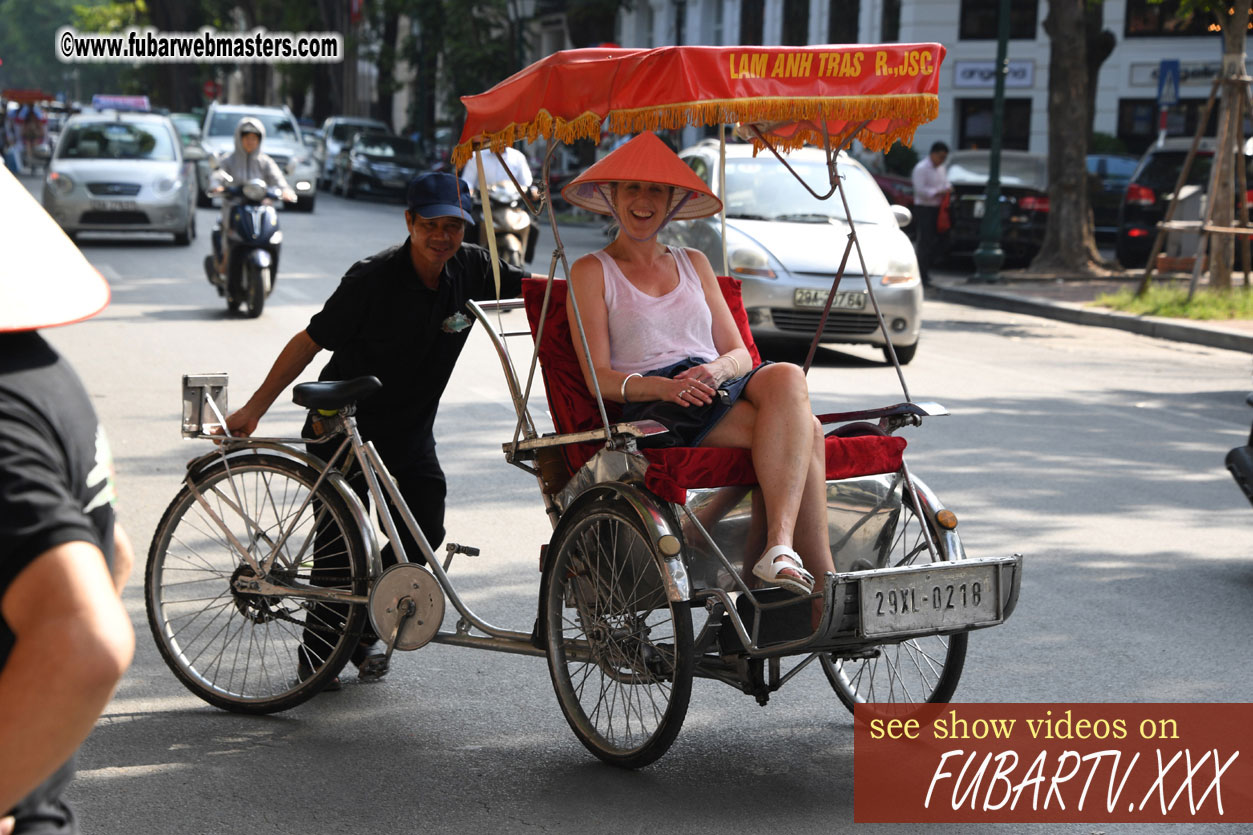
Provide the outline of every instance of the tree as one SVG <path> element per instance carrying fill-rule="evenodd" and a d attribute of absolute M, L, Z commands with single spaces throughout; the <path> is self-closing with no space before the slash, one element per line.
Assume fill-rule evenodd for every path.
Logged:
<path fill-rule="evenodd" d="M 1096 80 L 1089 78 L 1090 3 L 1086 0 L 1050 0 L 1044 27 L 1050 38 L 1048 113 L 1049 157 L 1048 165 L 1050 210 L 1043 245 L 1030 267 L 1031 271 L 1094 274 L 1103 272 L 1102 261 L 1096 246 L 1087 190 L 1086 154 L 1093 120 L 1091 91 Z"/>
<path fill-rule="evenodd" d="M 1241 120 L 1236 118 L 1237 96 L 1248 96 L 1249 87 L 1242 83 L 1225 83 L 1222 89 L 1218 121 L 1219 131 L 1209 197 L 1214 226 L 1233 226 L 1235 205 L 1235 173 L 1233 169 L 1241 130 Z M 1206 13 L 1213 16 L 1223 32 L 1223 74 L 1227 79 L 1245 76 L 1245 52 L 1250 16 L 1250 0 L 1182 0 L 1178 14 Z M 1231 289 L 1231 270 L 1235 241 L 1232 235 L 1211 235 L 1210 280 L 1212 288 L 1223 290 Z"/>

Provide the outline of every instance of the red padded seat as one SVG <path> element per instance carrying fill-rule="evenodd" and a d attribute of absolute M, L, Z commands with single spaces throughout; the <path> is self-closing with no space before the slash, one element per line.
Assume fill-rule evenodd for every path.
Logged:
<path fill-rule="evenodd" d="M 567 281 L 555 279 L 538 355 L 552 415 L 558 432 L 567 433 L 603 428 L 595 400 L 587 387 L 574 350 L 566 312 Z M 684 504 L 687 489 L 756 484 L 749 450 L 706 447 L 674 447 L 642 450 L 649 463 L 645 478 L 646 486 L 664 500 Z M 894 436 L 871 435 L 846 438 L 826 437 L 827 479 L 837 479 L 891 472 L 901 469 L 905 439 Z M 762 361 L 751 335 L 738 280 L 720 275 L 719 282 L 755 366 Z M 546 281 L 524 278 L 522 292 L 533 338 L 537 332 Z M 573 474 L 603 445 L 598 442 L 560 446 L 569 474 Z M 606 399 L 605 404 L 611 423 L 620 419 L 621 405 Z"/>

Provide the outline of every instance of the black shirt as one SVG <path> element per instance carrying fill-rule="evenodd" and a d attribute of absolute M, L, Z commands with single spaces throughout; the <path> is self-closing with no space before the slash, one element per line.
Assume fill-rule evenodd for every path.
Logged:
<path fill-rule="evenodd" d="M 478 245 L 464 244 L 442 269 L 437 290 L 425 286 L 412 264 L 408 237 L 404 243 L 359 261 L 350 268 L 322 310 L 311 318 L 306 332 L 319 347 L 334 352 L 318 379 L 344 380 L 367 375 L 377 376 L 383 389 L 358 403 L 357 418 L 363 436 L 395 448 L 400 445 L 414 452 L 429 453 L 434 448 L 433 425 L 438 404 L 474 321 L 465 301 L 497 298 L 489 253 Z M 501 262 L 501 299 L 519 296 L 524 271 Z"/>
<path fill-rule="evenodd" d="M 73 370 L 36 332 L 0 334 L 0 597 L 23 570 L 48 549 L 68 542 L 85 541 L 99 548 L 110 563 L 113 557 L 114 497 L 113 465 L 108 445 L 86 392 Z M 72 775 L 72 763 L 68 763 L 14 808 L 20 821 L 62 814 L 44 804 L 55 801 Z M 0 668 L 4 667 L 14 642 L 14 634 L 0 617 Z"/>

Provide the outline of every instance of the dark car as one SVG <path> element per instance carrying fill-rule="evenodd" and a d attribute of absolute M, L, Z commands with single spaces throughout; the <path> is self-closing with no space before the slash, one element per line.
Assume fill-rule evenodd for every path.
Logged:
<path fill-rule="evenodd" d="M 1139 161 L 1136 157 L 1114 154 L 1090 154 L 1086 157 L 1089 201 L 1093 214 L 1096 237 L 1112 239 L 1118 235 L 1119 214 L 1126 189 Z"/>
<path fill-rule="evenodd" d="M 888 173 L 873 173 L 872 175 L 890 204 L 903 206 L 913 211 L 914 201 L 914 190 L 911 177 Z M 913 240 L 915 233 L 915 221 L 911 218 L 911 222 L 902 229 Z"/>
<path fill-rule="evenodd" d="M 1164 218 L 1189 149 L 1193 140 L 1187 137 L 1172 137 L 1149 149 L 1142 158 L 1126 189 L 1122 203 L 1117 233 L 1116 258 L 1125 267 L 1145 267 L 1157 232 L 1157 223 Z M 1209 181 L 1215 146 L 1213 138 L 1202 138 L 1184 188 L 1190 192 L 1207 189 Z M 1199 220 L 1198 212 L 1199 200 L 1192 212 L 1176 210 L 1175 220 Z M 1253 186 L 1253 157 L 1247 156 L 1250 149 L 1246 144 L 1246 182 Z"/>
<path fill-rule="evenodd" d="M 1022 151 L 1002 150 L 999 170 L 1001 221 L 1000 244 L 1007 260 L 1022 263 L 1033 258 L 1042 246 L 1049 211 L 1047 155 Z M 948 155 L 947 174 L 952 190 L 950 213 L 949 253 L 953 255 L 970 255 L 979 247 L 984 214 L 987 210 L 986 196 L 990 157 L 987 150 L 958 150 Z"/>
<path fill-rule="evenodd" d="M 419 146 L 411 140 L 370 131 L 363 131 L 357 133 L 346 142 L 335 159 L 330 188 L 350 198 L 360 193 L 403 197 L 409 180 L 426 167 Z"/>

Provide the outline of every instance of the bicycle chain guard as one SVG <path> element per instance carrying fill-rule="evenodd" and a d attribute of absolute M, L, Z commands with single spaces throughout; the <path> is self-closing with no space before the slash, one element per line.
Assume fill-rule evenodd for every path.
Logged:
<path fill-rule="evenodd" d="M 431 641 L 441 627 L 445 609 L 445 596 L 435 577 L 423 567 L 413 563 L 400 563 L 385 570 L 371 590 L 369 598 L 369 616 L 375 632 L 384 642 L 388 642 L 400 622 L 400 631 L 396 636 L 394 649 L 409 651 L 418 649 Z M 415 609 L 412 615 L 405 617 L 408 607 L 404 602 L 406 598 L 413 602 Z"/>

